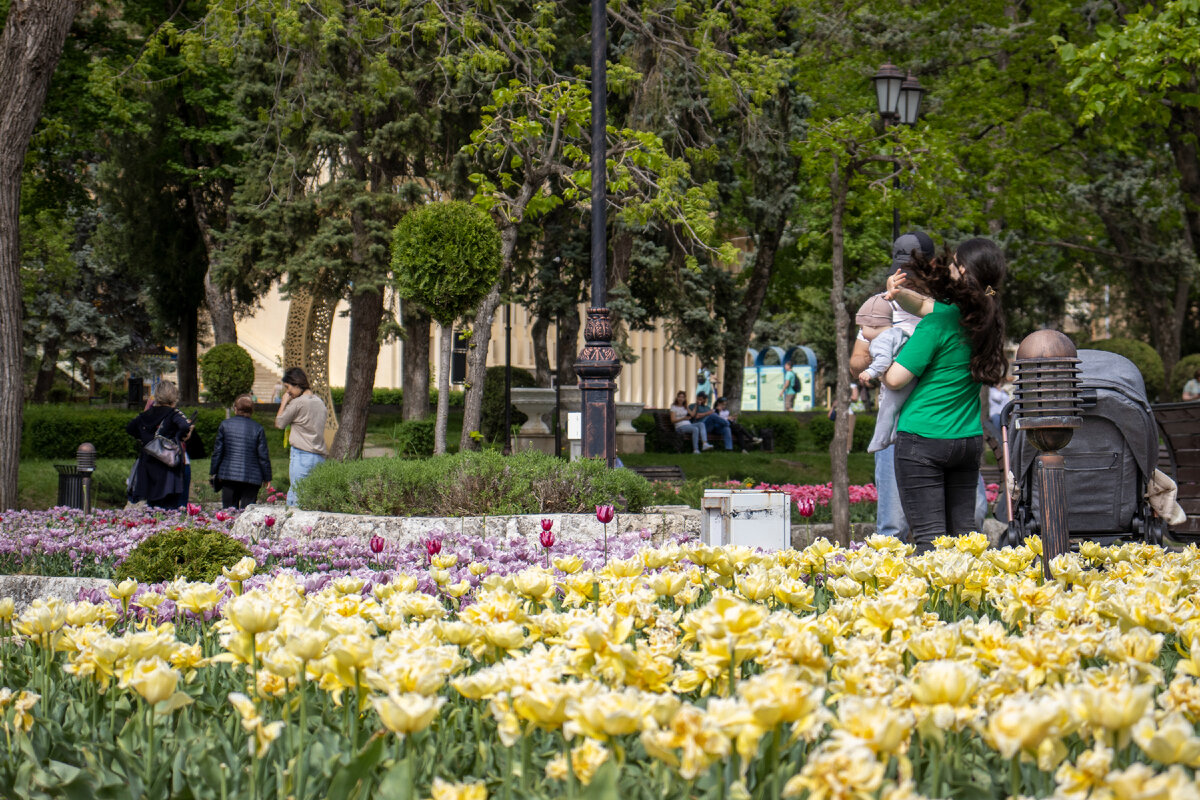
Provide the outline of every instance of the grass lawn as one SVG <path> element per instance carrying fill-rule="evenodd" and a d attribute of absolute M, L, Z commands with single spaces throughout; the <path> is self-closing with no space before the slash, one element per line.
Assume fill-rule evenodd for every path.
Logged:
<path fill-rule="evenodd" d="M 57 500 L 58 475 L 53 466 L 58 463 L 74 463 L 70 460 L 57 459 L 53 460 L 25 459 L 19 465 L 18 496 L 21 509 L 44 509 L 54 506 Z M 94 505 L 99 508 L 124 507 L 125 482 L 133 463 L 131 459 L 98 459 L 96 472 L 93 481 Z M 191 501 L 204 503 L 220 501 L 219 493 L 214 492 L 208 483 L 210 461 L 206 458 L 192 461 Z M 288 459 L 281 447 L 278 454 L 272 456 L 273 485 L 281 490 L 287 488 Z M 259 500 L 265 499 L 264 491 Z"/>
<path fill-rule="evenodd" d="M 751 480 L 774 484 L 825 484 L 831 480 L 831 461 L 829 452 L 815 451 L 788 453 L 728 453 L 712 450 L 698 455 L 694 454 L 649 453 L 622 455 L 621 460 L 628 466 L 661 465 L 679 465 L 688 479 L 711 477 L 721 480 Z M 874 457 L 866 453 L 852 453 L 849 458 L 849 475 L 851 484 L 874 483 Z"/>

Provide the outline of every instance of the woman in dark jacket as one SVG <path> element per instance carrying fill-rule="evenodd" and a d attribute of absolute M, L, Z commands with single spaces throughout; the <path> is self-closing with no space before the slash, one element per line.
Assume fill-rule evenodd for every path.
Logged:
<path fill-rule="evenodd" d="M 256 502 L 261 485 L 271 480 L 272 470 L 264 430 L 260 424 L 252 420 L 253 402 L 247 394 L 235 399 L 233 406 L 236 415 L 221 423 L 217 431 L 210 469 L 214 482 L 221 490 L 223 507 L 234 507 L 241 509 Z"/>
<path fill-rule="evenodd" d="M 129 493 L 132 502 L 146 501 L 152 508 L 175 509 L 179 507 L 186 487 L 184 474 L 185 466 L 181 452 L 179 463 L 173 468 L 144 452 L 140 452 L 134 470 Z M 127 426 L 127 432 L 138 440 L 143 447 L 158 434 L 175 442 L 186 442 L 193 424 L 175 407 L 180 396 L 177 387 L 171 381 L 161 381 L 154 390 L 154 405 L 134 418 Z"/>

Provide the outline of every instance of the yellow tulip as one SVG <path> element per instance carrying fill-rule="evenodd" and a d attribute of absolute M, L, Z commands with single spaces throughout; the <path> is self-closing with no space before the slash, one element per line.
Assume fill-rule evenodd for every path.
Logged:
<path fill-rule="evenodd" d="M 396 588 L 397 592 L 405 593 L 414 591 L 418 588 L 419 582 L 418 578 L 412 575 L 406 574 L 394 576 L 392 583 Z"/>
<path fill-rule="evenodd" d="M 178 594 L 177 605 L 184 611 L 199 615 L 216 607 L 220 600 L 221 595 L 212 584 L 202 583 L 194 583 L 182 588 Z"/>
<path fill-rule="evenodd" d="M 1200 739 L 1196 736 L 1194 726 L 1179 713 L 1169 714 L 1156 724 L 1150 716 L 1143 717 L 1132 729 L 1132 735 L 1134 740 L 1150 759 L 1164 765 L 1179 764 L 1194 768 L 1200 767 Z"/>
<path fill-rule="evenodd" d="M 973 664 L 965 662 L 946 660 L 919 663 L 914 669 L 911 689 L 914 700 L 926 706 L 945 705 L 958 707 L 969 704 L 980 681 L 979 669 Z"/>
<path fill-rule="evenodd" d="M 222 573 L 226 579 L 232 583 L 243 583 L 255 574 L 258 565 L 252 557 L 248 556 L 241 559 L 230 568 L 222 568 Z"/>
<path fill-rule="evenodd" d="M 521 571 L 513 576 L 514 587 L 519 594 L 539 602 L 543 601 L 552 595 L 557 587 L 552 574 L 542 568 L 532 567 Z"/>
<path fill-rule="evenodd" d="M 10 621 L 13 617 L 15 613 L 15 600 L 11 597 L 0 598 L 0 621 Z"/>
<path fill-rule="evenodd" d="M 477 577 L 487 572 L 488 572 L 488 567 L 485 563 L 477 562 L 471 562 L 467 568 L 471 574 Z"/>
<path fill-rule="evenodd" d="M 440 569 L 449 570 L 458 564 L 458 555 L 450 553 L 439 553 L 431 558 L 432 565 Z"/>
<path fill-rule="evenodd" d="M 54 597 L 47 601 L 39 598 L 34 600 L 20 615 L 14 625 L 16 631 L 23 635 L 34 639 L 44 645 L 47 637 L 61 629 L 66 624 L 66 605 L 60 600 Z"/>
<path fill-rule="evenodd" d="M 297 658 L 305 662 L 314 661 L 322 657 L 330 637 L 326 632 L 318 629 L 302 627 L 296 627 L 288 630 L 284 648 Z"/>
<path fill-rule="evenodd" d="M 150 659 L 139 661 L 133 668 L 133 674 L 125 684 L 131 686 L 152 706 L 173 696 L 181 674 L 157 656 Z"/>
<path fill-rule="evenodd" d="M 272 599 L 260 590 L 256 590 L 247 594 L 237 596 L 229 600 L 224 607 L 224 614 L 239 630 L 252 635 L 276 629 L 278 624 L 280 609 Z"/>
<path fill-rule="evenodd" d="M 516 650 L 524 646 L 526 642 L 525 634 L 521 625 L 511 621 L 504 621 L 488 625 L 484 630 L 484 637 L 488 643 L 505 650 Z"/>
<path fill-rule="evenodd" d="M 109 594 L 112 598 L 124 601 L 128 600 L 136 591 L 138 587 L 138 582 L 132 579 L 126 579 L 115 585 L 110 584 L 107 590 Z"/>
<path fill-rule="evenodd" d="M 487 796 L 486 785 L 482 782 L 460 783 L 449 783 L 435 776 L 431 789 L 431 800 L 486 800 Z"/>
<path fill-rule="evenodd" d="M 426 729 L 432 722 L 446 701 L 445 697 L 433 697 L 412 693 L 401 694 L 393 691 L 385 696 L 373 696 L 371 701 L 383 725 L 390 731 L 402 737 Z"/>
<path fill-rule="evenodd" d="M 338 593 L 344 595 L 360 595 L 365 584 L 365 579 L 350 576 L 343 576 L 332 580 L 333 589 Z"/>
<path fill-rule="evenodd" d="M 362 669 L 372 665 L 374 658 L 374 639 L 362 633 L 346 633 L 335 638 L 328 644 L 328 651 L 340 665 L 348 669 Z"/>

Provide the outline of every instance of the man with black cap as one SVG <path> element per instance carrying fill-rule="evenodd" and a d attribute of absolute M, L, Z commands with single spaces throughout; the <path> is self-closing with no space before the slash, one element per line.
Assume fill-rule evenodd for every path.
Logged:
<path fill-rule="evenodd" d="M 877 492 L 877 533 L 905 541 L 910 538 L 909 526 L 904 516 L 895 475 L 894 460 L 894 443 L 875 452 L 875 484 Z M 927 233 L 916 231 L 903 234 L 895 240 L 892 250 L 892 264 L 888 274 L 893 274 L 910 262 L 914 252 L 919 251 L 925 259 L 932 259 L 936 253 L 934 242 Z M 860 329 L 856 338 L 850 360 L 850 368 L 855 380 L 871 363 L 870 343 Z M 891 310 L 891 324 L 910 336 L 921 318 L 907 312 L 896 302 L 883 300 Z M 882 414 L 877 420 L 877 426 L 890 424 Z M 874 440 L 881 432 L 877 430 Z"/>

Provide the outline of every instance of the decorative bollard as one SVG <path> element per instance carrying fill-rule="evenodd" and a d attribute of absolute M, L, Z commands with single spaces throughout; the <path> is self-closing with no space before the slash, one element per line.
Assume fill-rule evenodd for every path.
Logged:
<path fill-rule="evenodd" d="M 76 456 L 77 460 L 76 465 L 78 471 L 82 478 L 83 495 L 82 500 L 82 509 L 85 515 L 90 514 L 91 510 L 92 478 L 96 465 L 97 451 L 93 444 L 86 442 L 78 446 Z"/>
<path fill-rule="evenodd" d="M 1067 336 L 1057 331 L 1041 330 L 1026 336 L 1017 350 L 1014 366 L 1016 371 L 1013 414 L 1017 430 L 1022 431 L 1039 452 L 1035 464 L 1035 475 L 1041 486 L 1039 519 L 1042 542 L 1043 575 L 1047 580 L 1052 578 L 1049 563 L 1056 556 L 1070 550 L 1066 500 L 1064 458 L 1057 452 L 1067 445 L 1082 422 L 1078 412 L 1081 404 L 1078 388 L 1080 371 L 1076 348 Z"/>

